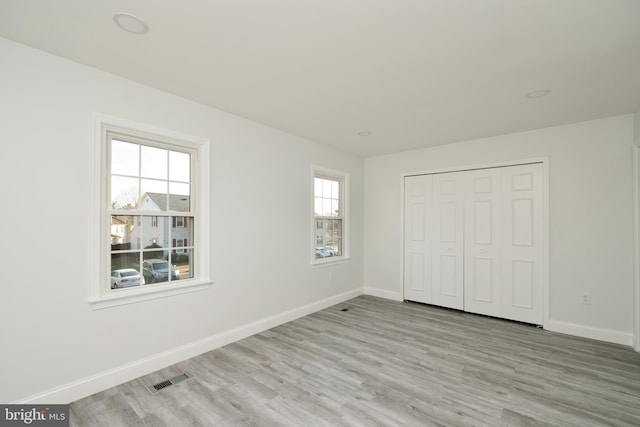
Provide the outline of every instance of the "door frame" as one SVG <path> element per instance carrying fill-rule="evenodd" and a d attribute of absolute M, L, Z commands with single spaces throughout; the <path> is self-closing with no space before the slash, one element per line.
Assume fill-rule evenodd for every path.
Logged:
<path fill-rule="evenodd" d="M 640 353 L 640 147 L 634 144 L 632 148 L 633 158 L 633 184 L 634 234 L 634 305 L 633 348 Z"/>
<path fill-rule="evenodd" d="M 547 329 L 549 324 L 550 314 L 549 264 L 549 157 L 536 157 L 533 158 L 457 166 L 429 169 L 402 173 L 400 178 L 401 198 L 400 203 L 401 213 L 400 218 L 401 224 L 400 228 L 403 241 L 402 246 L 402 253 L 401 260 L 402 264 L 400 282 L 402 286 L 401 294 L 404 301 L 404 266 L 405 258 L 404 247 L 405 223 L 404 219 L 405 211 L 404 207 L 405 201 L 405 178 L 410 176 L 445 173 L 514 166 L 536 163 L 542 163 L 543 187 L 543 272 L 542 278 L 543 284 L 543 328 Z M 635 336 L 637 342 L 640 338 L 640 300 L 636 297 L 637 308 L 636 313 L 639 315 L 635 322 L 637 327 Z M 639 278 L 636 282 L 638 293 L 640 296 L 640 285 Z M 640 150 L 637 150 L 637 155 L 636 159 L 640 162 Z M 640 240 L 636 239 L 639 245 Z"/>

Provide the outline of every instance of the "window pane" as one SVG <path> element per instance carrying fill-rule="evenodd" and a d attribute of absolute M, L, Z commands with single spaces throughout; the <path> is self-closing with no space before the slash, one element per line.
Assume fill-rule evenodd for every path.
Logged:
<path fill-rule="evenodd" d="M 339 182 L 337 181 L 332 181 L 331 184 L 332 191 L 331 192 L 331 198 L 335 199 L 339 199 Z"/>
<path fill-rule="evenodd" d="M 314 211 L 315 215 L 320 216 L 322 216 L 322 199 L 318 197 L 317 196 L 314 200 Z"/>
<path fill-rule="evenodd" d="M 135 234 L 137 230 L 137 225 L 138 217 L 125 215 L 112 215 L 111 218 L 110 234 L 111 244 L 111 251 L 121 251 L 137 249 L 132 243 L 135 239 Z"/>
<path fill-rule="evenodd" d="M 141 182 L 141 194 L 149 193 L 153 193 L 158 194 L 163 196 L 162 203 L 155 203 L 158 207 L 154 209 L 150 206 L 149 209 L 155 210 L 159 210 L 166 211 L 166 206 L 167 182 L 165 181 L 142 179 Z M 154 199 L 154 201 L 158 202 L 158 199 Z"/>
<path fill-rule="evenodd" d="M 111 263 L 110 270 L 129 269 L 134 269 L 139 271 L 140 266 L 139 253 L 137 252 L 127 252 L 123 253 L 111 253 Z"/>
<path fill-rule="evenodd" d="M 115 176 L 111 177 L 111 209 L 135 209 L 139 200 L 139 195 L 138 191 L 139 181 L 137 178 L 130 178 Z"/>
<path fill-rule="evenodd" d="M 325 240 L 326 245 L 331 247 L 334 254 L 334 256 L 342 255 L 342 220 L 329 220 L 329 227 Z"/>
<path fill-rule="evenodd" d="M 166 211 L 167 198 L 165 193 L 158 193 L 150 192 L 148 193 L 144 193 L 142 197 L 139 205 L 139 209 L 143 210 L 160 211 Z"/>
<path fill-rule="evenodd" d="M 111 174 L 122 175 L 139 176 L 139 145 L 116 140 L 111 140 Z"/>
<path fill-rule="evenodd" d="M 168 150 L 145 146 L 141 146 L 141 176 L 145 178 L 167 179 Z"/>
<path fill-rule="evenodd" d="M 339 201 L 332 198 L 331 203 L 332 208 L 331 206 L 332 215 L 334 216 L 338 216 L 340 215 L 339 206 Z"/>
<path fill-rule="evenodd" d="M 140 273 L 140 263 L 138 257 L 138 253 L 124 253 L 120 254 L 111 254 L 111 269 L 112 267 L 110 282 L 111 289 L 127 288 L 140 286 L 145 284 L 145 281 L 143 277 Z"/>
<path fill-rule="evenodd" d="M 317 197 L 322 197 L 322 179 L 316 177 L 315 179 L 314 177 L 314 196 Z"/>
<path fill-rule="evenodd" d="M 190 182 L 190 155 L 186 153 L 171 151 L 169 153 L 169 179 L 173 181 L 179 181 L 187 183 Z"/>
<path fill-rule="evenodd" d="M 137 232 L 134 237 L 141 237 L 140 241 L 143 249 L 147 250 L 156 249 L 159 256 L 163 249 L 169 248 L 169 224 L 170 218 L 158 216 L 141 216 L 141 223 L 142 237 Z"/>
<path fill-rule="evenodd" d="M 143 285 L 144 281 L 139 273 L 140 269 L 140 265 L 139 252 L 136 252 L 135 237 L 139 217 L 135 216 L 119 215 L 112 215 L 110 228 L 111 238 L 110 250 L 111 248 L 110 266 L 111 276 L 110 281 L 111 289 L 125 288 Z"/>
<path fill-rule="evenodd" d="M 172 217 L 171 222 L 172 221 L 171 232 L 172 241 L 170 247 L 174 250 L 179 247 L 184 247 L 193 246 L 194 232 L 194 217 Z"/>
<path fill-rule="evenodd" d="M 169 263 L 169 252 L 165 251 L 145 250 L 143 253 L 143 275 L 147 284 L 179 280 L 179 274 L 175 266 Z"/>
<path fill-rule="evenodd" d="M 323 204 L 322 211 L 322 216 L 331 216 L 331 200 L 329 199 L 322 199 Z"/>
<path fill-rule="evenodd" d="M 190 185 L 188 184 L 183 183 L 169 182 L 169 193 L 171 194 L 178 195 L 182 195 L 189 196 L 190 194 Z"/>
<path fill-rule="evenodd" d="M 169 204 L 169 209 L 176 212 L 190 212 L 190 197 L 181 195 L 171 194 Z"/>
<path fill-rule="evenodd" d="M 193 264 L 194 257 L 193 256 L 193 249 L 184 249 L 183 251 L 171 255 L 171 262 L 175 267 L 177 273 L 176 274 L 179 279 L 193 278 L 194 271 Z"/>
<path fill-rule="evenodd" d="M 331 196 L 331 181 L 323 179 L 323 184 L 322 197 L 325 198 L 330 198 Z"/>

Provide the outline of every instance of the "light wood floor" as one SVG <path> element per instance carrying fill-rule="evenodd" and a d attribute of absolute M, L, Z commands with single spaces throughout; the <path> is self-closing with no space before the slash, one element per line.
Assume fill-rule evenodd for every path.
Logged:
<path fill-rule="evenodd" d="M 362 296 L 78 401 L 71 405 L 71 426 L 215 426 L 238 425 L 263 426 L 281 425 L 302 426 L 421 426 L 438 425 L 521 426 L 544 425 L 567 426 L 640 426 L 640 355 L 627 347 L 552 333 L 531 326 L 418 304 L 395 302 L 368 296 Z M 194 377 L 153 395 L 146 388 L 183 372 L 189 372 Z"/>

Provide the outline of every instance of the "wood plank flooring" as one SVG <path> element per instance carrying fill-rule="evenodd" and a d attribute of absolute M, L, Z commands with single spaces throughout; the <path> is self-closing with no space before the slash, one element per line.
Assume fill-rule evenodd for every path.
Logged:
<path fill-rule="evenodd" d="M 627 347 L 553 333 L 527 325 L 417 304 L 396 302 L 368 296 L 362 296 L 250 337 L 73 403 L 70 408 L 71 425 L 78 426 L 376 426 L 640 426 L 640 355 Z M 193 378 L 152 395 L 146 387 L 182 373 L 189 372 Z"/>

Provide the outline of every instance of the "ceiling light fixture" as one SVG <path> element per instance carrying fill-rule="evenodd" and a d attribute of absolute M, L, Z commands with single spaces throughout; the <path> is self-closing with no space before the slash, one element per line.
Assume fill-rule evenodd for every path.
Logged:
<path fill-rule="evenodd" d="M 140 19 L 133 15 L 126 13 L 118 13 L 113 16 L 113 20 L 119 27 L 128 32 L 141 35 L 147 33 L 149 29 L 146 23 Z"/>
<path fill-rule="evenodd" d="M 357 133 L 359 134 L 357 135 L 365 137 L 373 135 L 371 131 L 361 131 Z"/>
<path fill-rule="evenodd" d="M 544 89 L 539 89 L 541 90 L 537 90 L 527 93 L 525 96 L 528 98 L 532 99 L 544 97 L 550 93 L 550 90 Z"/>

